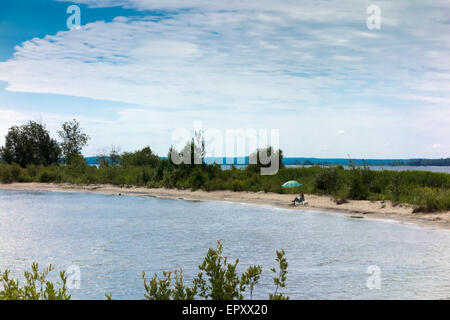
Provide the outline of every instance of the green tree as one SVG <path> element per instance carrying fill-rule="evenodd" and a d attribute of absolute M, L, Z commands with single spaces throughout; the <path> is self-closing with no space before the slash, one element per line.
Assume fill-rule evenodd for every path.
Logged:
<path fill-rule="evenodd" d="M 26 124 L 21 126 L 12 126 L 5 137 L 5 144 L 0 151 L 2 160 L 8 163 L 14 162 L 19 164 L 20 166 L 25 167 L 31 164 L 40 165 L 49 165 L 57 162 L 61 152 L 61 150 L 56 140 L 52 139 L 42 123 L 30 121 Z"/>
<path fill-rule="evenodd" d="M 148 146 L 141 150 L 134 152 L 124 152 L 120 159 L 120 164 L 125 167 L 138 166 L 148 166 L 153 168 L 157 167 L 160 160 L 159 156 L 153 153 L 150 147 Z"/>
<path fill-rule="evenodd" d="M 112 145 L 109 152 L 109 158 L 111 162 L 112 165 L 117 165 L 120 163 L 121 159 L 120 151 L 120 147 L 116 147 L 113 145 Z"/>
<path fill-rule="evenodd" d="M 100 166 L 107 166 L 111 165 L 115 166 L 119 164 L 121 160 L 120 149 L 120 148 L 113 145 L 109 148 L 109 149 L 105 148 L 99 151 L 96 157 L 97 157 L 97 161 Z"/>
<path fill-rule="evenodd" d="M 264 167 L 270 167 L 271 165 L 272 158 L 276 159 L 278 157 L 279 168 L 284 168 L 283 159 L 283 151 L 280 149 L 274 151 L 272 147 L 270 146 L 266 148 L 259 148 L 249 156 L 249 164 L 246 169 L 253 172 L 260 172 L 260 169 Z M 261 159 L 261 155 L 264 155 L 263 159 Z"/>
<path fill-rule="evenodd" d="M 168 158 L 171 162 L 175 164 L 173 156 L 182 158 L 182 164 L 177 164 L 179 168 L 185 168 L 192 169 L 194 164 L 197 165 L 204 165 L 204 160 L 206 153 L 205 140 L 202 131 L 196 131 L 193 138 L 187 142 L 181 151 L 178 150 L 172 146 L 169 148 Z"/>
<path fill-rule="evenodd" d="M 321 169 L 317 176 L 315 184 L 316 189 L 323 191 L 326 193 L 331 194 L 335 192 L 339 187 L 338 170 L 335 166 L 330 168 L 321 168 Z"/>
<path fill-rule="evenodd" d="M 81 155 L 81 151 L 87 144 L 90 138 L 87 134 L 83 132 L 78 121 L 74 118 L 72 121 L 66 122 L 62 125 L 62 130 L 58 131 L 58 133 L 62 141 L 61 144 L 62 151 L 65 163 L 70 163 L 73 156 Z"/>

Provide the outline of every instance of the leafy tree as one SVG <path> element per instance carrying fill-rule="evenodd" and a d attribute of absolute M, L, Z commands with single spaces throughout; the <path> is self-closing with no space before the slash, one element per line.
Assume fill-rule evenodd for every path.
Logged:
<path fill-rule="evenodd" d="M 154 168 L 158 166 L 160 159 L 158 155 L 154 154 L 149 146 L 147 146 L 141 150 L 134 152 L 124 152 L 120 159 L 120 164 L 125 167 L 138 166 L 148 166 Z"/>
<path fill-rule="evenodd" d="M 59 136 L 62 140 L 61 146 L 64 159 L 65 163 L 70 163 L 72 157 L 76 156 L 81 154 L 82 149 L 86 146 L 90 138 L 87 134 L 83 132 L 78 121 L 74 118 L 72 121 L 66 122 L 62 125 L 62 130 L 58 131 Z"/>
<path fill-rule="evenodd" d="M 205 141 L 201 131 L 195 132 L 194 137 L 189 141 L 187 141 L 182 151 L 178 151 L 175 147 L 171 146 L 169 150 L 168 157 L 170 163 L 169 167 L 165 166 L 167 170 L 164 177 L 164 185 L 168 187 L 174 186 L 185 187 L 190 187 L 195 190 L 202 187 L 208 178 L 208 166 L 204 161 L 206 152 L 205 149 Z M 182 182 L 180 186 L 178 180 Z"/>
<path fill-rule="evenodd" d="M 171 161 L 168 159 L 160 159 L 160 161 L 157 167 L 157 178 L 159 181 L 163 179 L 165 172 L 171 171 L 173 169 L 173 165 Z"/>
<path fill-rule="evenodd" d="M 119 147 L 114 147 L 116 146 L 112 145 L 111 146 L 108 150 L 107 148 L 100 150 L 98 154 L 97 155 L 97 162 L 102 166 L 107 166 L 112 165 L 114 166 L 119 164 L 121 160 L 120 149 Z"/>
<path fill-rule="evenodd" d="M 8 163 L 14 162 L 19 164 L 20 166 L 25 167 L 31 164 L 40 165 L 49 165 L 58 161 L 61 150 L 56 141 L 50 137 L 49 132 L 45 129 L 45 125 L 41 123 L 33 121 L 29 121 L 27 124 L 20 126 L 12 126 L 5 137 L 5 145 L 0 151 L 2 160 Z"/>
<path fill-rule="evenodd" d="M 261 168 L 266 167 L 271 167 L 271 161 L 272 157 L 278 157 L 279 162 L 279 168 L 284 168 L 283 159 L 283 151 L 280 149 L 274 151 L 272 147 L 270 146 L 266 148 L 259 148 L 249 156 L 249 164 L 246 169 L 253 172 L 259 172 Z M 270 163 L 266 163 L 265 159 L 261 159 L 261 155 L 264 155 Z"/>
<path fill-rule="evenodd" d="M 194 190 L 196 190 L 200 188 L 205 184 L 208 179 L 208 176 L 206 171 L 201 168 L 194 168 L 191 172 L 188 179 L 187 180 L 189 186 Z"/>
<path fill-rule="evenodd" d="M 97 153 L 96 158 L 97 158 L 96 161 L 99 165 L 103 167 L 104 166 L 109 166 L 109 164 L 110 164 L 108 155 L 106 149 L 102 149 L 104 150 L 101 150 Z"/>
<path fill-rule="evenodd" d="M 111 162 L 112 165 L 117 165 L 120 163 L 121 159 L 120 151 L 120 147 L 115 147 L 113 144 L 109 152 L 109 158 Z"/>
<path fill-rule="evenodd" d="M 182 163 L 180 164 L 177 163 L 179 167 L 184 168 L 192 168 L 194 164 L 197 165 L 204 165 L 204 160 L 206 153 L 205 144 L 205 140 L 201 131 L 194 132 L 194 137 L 189 141 L 187 141 L 185 145 L 181 151 L 178 150 L 172 146 L 169 150 L 168 157 L 172 163 L 174 163 L 172 155 L 177 155 L 182 158 Z"/>
<path fill-rule="evenodd" d="M 338 169 L 334 167 L 330 167 L 332 168 L 321 168 L 321 170 L 317 176 L 315 184 L 315 187 L 319 190 L 325 191 L 326 193 L 330 194 L 334 193 L 339 186 L 338 171 Z"/>

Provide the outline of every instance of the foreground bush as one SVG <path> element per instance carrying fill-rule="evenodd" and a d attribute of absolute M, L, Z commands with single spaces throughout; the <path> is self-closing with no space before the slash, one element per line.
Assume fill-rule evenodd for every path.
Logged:
<path fill-rule="evenodd" d="M 171 272 L 163 272 L 163 277 L 161 280 L 156 273 L 150 281 L 147 280 L 145 272 L 143 273 L 144 287 L 146 292 L 145 297 L 150 300 L 193 300 L 196 298 L 201 298 L 209 300 L 240 300 L 244 299 L 244 294 L 248 288 L 250 300 L 252 299 L 255 286 L 258 284 L 262 270 L 262 266 L 251 266 L 243 273 L 239 276 L 237 272 L 238 258 L 232 263 L 227 263 L 227 257 L 222 257 L 223 245 L 218 241 L 216 249 L 209 249 L 203 262 L 199 267 L 200 273 L 194 278 L 191 286 L 185 286 L 183 279 L 183 274 L 182 269 Z M 284 256 L 286 252 L 282 251 L 276 251 L 277 256 L 276 259 L 279 269 L 273 268 L 271 270 L 275 275 L 273 279 L 275 286 L 274 293 L 269 295 L 269 300 L 287 300 L 290 298 L 278 291 L 285 286 L 288 264 Z"/>
<path fill-rule="evenodd" d="M 186 286 L 183 281 L 182 269 L 171 272 L 163 272 L 163 278 L 159 279 L 156 273 L 149 282 L 144 271 L 142 276 L 144 281 L 145 298 L 149 300 L 192 300 L 199 298 L 214 300 L 225 300 L 244 299 L 244 294 L 248 288 L 250 300 L 252 299 L 255 286 L 258 284 L 262 270 L 262 266 L 251 266 L 239 276 L 237 272 L 238 259 L 233 263 L 228 263 L 227 258 L 222 255 L 223 245 L 218 241 L 216 249 L 209 249 L 203 262 L 199 267 L 200 273 L 194 278 L 192 286 Z M 41 273 L 37 263 L 33 263 L 30 271 L 25 271 L 24 276 L 27 282 L 21 286 L 18 280 L 10 279 L 10 270 L 6 269 L 0 276 L 0 282 L 2 286 L 0 293 L 0 300 L 70 300 L 72 296 L 67 293 L 67 277 L 64 271 L 60 271 L 61 284 L 55 284 L 47 279 L 48 274 L 55 268 L 51 265 Z M 274 275 L 273 281 L 275 286 L 274 292 L 269 295 L 269 300 L 286 300 L 290 298 L 279 291 L 285 287 L 288 263 L 286 259 L 284 250 L 276 252 L 276 260 L 278 264 L 278 269 L 272 268 Z M 107 299 L 111 300 L 113 295 L 104 293 Z"/>
<path fill-rule="evenodd" d="M 47 279 L 49 273 L 55 268 L 51 265 L 43 271 L 39 273 L 39 268 L 37 263 L 33 263 L 31 267 L 31 271 L 25 271 L 24 275 L 26 282 L 25 284 L 21 286 L 18 279 L 15 280 L 10 278 L 10 270 L 6 269 L 1 275 L 0 281 L 1 281 L 3 287 L 0 293 L 0 300 L 70 300 L 71 296 L 67 292 L 66 284 L 67 278 L 64 271 L 59 272 L 62 283 L 59 287 Z"/>

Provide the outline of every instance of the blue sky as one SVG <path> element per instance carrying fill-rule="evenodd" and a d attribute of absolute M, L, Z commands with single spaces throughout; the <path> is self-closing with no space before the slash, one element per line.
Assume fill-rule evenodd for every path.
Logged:
<path fill-rule="evenodd" d="M 167 153 L 173 131 L 178 128 L 192 129 L 195 121 L 202 121 L 204 129 L 280 129 L 280 146 L 288 156 L 386 158 L 449 157 L 450 148 L 450 5 L 448 1 L 410 1 L 318 0 L 314 1 L 270 0 L 227 1 L 209 0 L 77 0 L 71 1 L 33 0 L 4 0 L 0 12 L 0 145 L 9 127 L 31 120 L 42 120 L 54 135 L 62 122 L 76 117 L 92 138 L 84 153 L 91 156 L 112 143 L 127 152 L 148 145 L 161 155 Z M 67 7 L 75 3 L 81 7 L 81 29 L 70 30 L 66 27 Z M 372 31 L 366 27 L 368 5 L 377 5 L 381 10 L 381 29 Z"/>

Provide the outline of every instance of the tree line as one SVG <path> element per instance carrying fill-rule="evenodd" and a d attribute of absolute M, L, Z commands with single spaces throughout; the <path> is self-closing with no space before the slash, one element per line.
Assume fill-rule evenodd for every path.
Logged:
<path fill-rule="evenodd" d="M 77 120 L 73 120 L 64 123 L 58 132 L 59 142 L 52 138 L 45 125 L 41 122 L 31 121 L 21 126 L 12 126 L 5 137 L 5 145 L 0 148 L 0 160 L 10 164 L 15 163 L 24 168 L 30 165 L 40 165 L 49 166 L 56 163 L 69 164 L 80 161 L 82 149 L 87 145 L 90 138 L 83 130 Z M 120 153 L 120 149 L 112 145 L 109 150 L 104 149 L 97 154 L 98 165 L 148 166 L 156 167 L 162 159 L 153 152 L 149 146 L 135 152 L 128 152 Z M 195 137 L 186 143 L 182 150 L 178 150 L 171 145 L 167 157 L 173 164 L 177 164 L 184 169 L 191 164 L 203 164 L 206 152 L 204 139 L 201 132 L 195 132 Z M 281 150 L 273 150 L 270 146 L 266 148 L 258 149 L 248 157 L 254 159 L 252 169 L 270 166 L 261 159 L 261 155 L 265 154 L 269 157 L 273 155 L 279 158 L 279 167 L 284 167 L 282 162 L 283 154 Z M 174 157 L 180 159 L 180 164 L 173 160 Z"/>
<path fill-rule="evenodd" d="M 274 151 L 269 147 L 258 151 L 279 156 L 280 170 L 274 175 L 262 175 L 260 170 L 264 165 L 259 162 L 258 152 L 248 156 L 258 159 L 257 163 L 241 168 L 233 166 L 228 170 L 223 170 L 219 164 L 207 164 L 203 161 L 205 153 L 205 144 L 197 138 L 187 141 L 182 150 L 177 150 L 171 147 L 166 158 L 161 158 L 148 146 L 133 152 L 121 152 L 115 147 L 102 151 L 98 158 L 99 166 L 89 166 L 81 155 L 81 151 L 90 138 L 82 131 L 78 121 L 74 120 L 64 124 L 58 134 L 61 142 L 53 140 L 42 124 L 31 122 L 21 127 L 11 127 L 6 138 L 6 145 L 0 150 L 4 162 L 0 162 L 0 182 L 6 183 L 15 182 L 69 183 L 76 184 L 111 184 L 123 187 L 136 186 L 151 188 L 171 188 L 212 191 L 217 190 L 286 193 L 322 194 L 332 196 L 338 205 L 349 200 L 391 201 L 394 205 L 406 203 L 414 205 L 416 211 L 431 212 L 450 210 L 450 174 L 424 171 L 372 171 L 368 166 L 352 163 L 348 169 L 342 166 L 330 167 L 314 166 L 306 168 L 285 168 L 282 166 L 283 150 Z M 286 189 L 280 186 L 288 180 L 298 180 L 302 187 Z M 190 163 L 200 163 L 195 165 L 182 162 L 178 164 L 171 161 L 171 154 L 190 159 Z M 201 158 L 195 160 L 196 155 Z"/>

